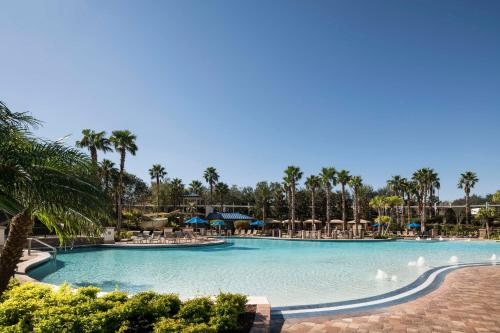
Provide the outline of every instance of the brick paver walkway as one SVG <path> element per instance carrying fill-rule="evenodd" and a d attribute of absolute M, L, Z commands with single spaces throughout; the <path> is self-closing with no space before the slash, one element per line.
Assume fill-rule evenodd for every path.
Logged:
<path fill-rule="evenodd" d="M 292 332 L 300 333 L 339 332 L 343 333 L 352 332 L 413 332 L 417 333 L 434 332 L 500 332 L 500 266 L 494 267 L 463 268 L 448 274 L 443 284 L 435 291 L 425 296 L 410 302 L 368 313 L 352 315 L 347 317 L 342 315 L 307 318 L 287 319 L 284 323 L 272 322 L 272 332 Z"/>

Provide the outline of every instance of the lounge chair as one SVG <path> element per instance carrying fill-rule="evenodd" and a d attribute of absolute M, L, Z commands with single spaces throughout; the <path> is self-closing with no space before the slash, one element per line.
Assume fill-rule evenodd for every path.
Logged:
<path fill-rule="evenodd" d="M 140 241 L 142 238 L 140 234 L 142 232 L 138 231 L 132 231 L 132 234 L 131 239 L 132 243 L 136 243 L 140 242 Z"/>
<path fill-rule="evenodd" d="M 164 236 L 163 241 L 165 243 L 174 243 L 176 242 L 176 238 L 174 233 L 172 232 L 166 232 Z"/>
<path fill-rule="evenodd" d="M 160 231 L 154 231 L 152 235 L 150 237 L 150 242 L 153 242 L 160 243 L 161 239 L 161 236 L 162 232 Z"/>
<path fill-rule="evenodd" d="M 251 235 L 252 231 L 251 229 L 248 229 L 246 235 Z"/>
<path fill-rule="evenodd" d="M 235 236 L 239 235 L 240 230 L 239 229 L 235 229 L 234 234 Z"/>
<path fill-rule="evenodd" d="M 256 229 L 254 229 L 252 233 L 253 236 L 257 235 L 258 230 Z"/>

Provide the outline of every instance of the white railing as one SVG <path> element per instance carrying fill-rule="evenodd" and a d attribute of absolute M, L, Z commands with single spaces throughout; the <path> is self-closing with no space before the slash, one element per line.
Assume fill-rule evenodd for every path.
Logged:
<path fill-rule="evenodd" d="M 40 244 L 45 248 L 47 248 L 50 250 L 47 252 L 51 253 L 53 259 L 55 260 L 57 255 L 57 249 L 54 247 L 36 238 L 28 238 L 28 255 L 31 255 L 31 250 L 33 249 L 32 244 L 33 240 L 34 241 Z"/>

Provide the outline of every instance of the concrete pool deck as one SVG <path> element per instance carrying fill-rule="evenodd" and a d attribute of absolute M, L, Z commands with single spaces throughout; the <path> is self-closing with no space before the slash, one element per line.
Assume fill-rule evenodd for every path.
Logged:
<path fill-rule="evenodd" d="M 356 314 L 352 314 L 299 318 L 273 319 L 271 323 L 271 332 L 295 332 L 299 333 L 318 332 L 346 333 L 351 332 L 475 332 L 500 332 L 500 289 L 496 287 L 500 282 L 500 266 L 486 266 L 482 267 L 466 267 L 451 272 L 447 275 L 439 288 L 424 296 L 402 304 Z"/>

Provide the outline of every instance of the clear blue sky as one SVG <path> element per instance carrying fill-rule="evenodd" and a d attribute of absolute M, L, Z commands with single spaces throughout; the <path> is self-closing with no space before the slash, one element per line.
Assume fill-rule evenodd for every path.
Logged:
<path fill-rule="evenodd" d="M 456 186 L 459 173 L 469 169 L 477 172 L 480 180 L 475 192 L 483 194 L 500 188 L 500 158 L 498 142 L 500 123 L 500 2 L 492 0 L 470 1 L 296 1 L 94 1 L 6 1 L 1 4 L 0 35 L 0 98 L 16 111 L 28 110 L 46 122 L 39 135 L 54 139 L 71 133 L 70 143 L 78 139 L 82 128 L 101 130 L 129 129 L 138 136 L 139 152 L 125 163 L 128 170 L 148 180 L 147 170 L 154 162 L 163 164 L 171 177 L 180 177 L 187 183 L 193 179 L 201 179 L 206 166 L 215 166 L 220 172 L 221 180 L 230 184 L 253 185 L 260 180 L 280 180 L 287 164 L 299 165 L 307 175 L 329 165 L 350 170 L 375 187 L 381 186 L 392 175 L 410 176 L 415 169 L 426 166 L 435 168 L 442 179 L 441 199 L 451 199 L 462 195 Z M 117 154 L 107 154 L 107 158 L 117 160 Z"/>

